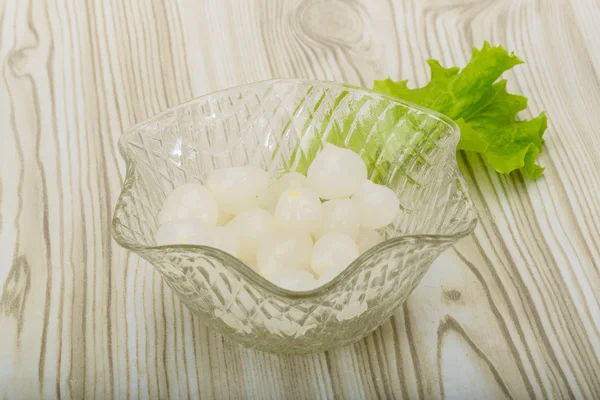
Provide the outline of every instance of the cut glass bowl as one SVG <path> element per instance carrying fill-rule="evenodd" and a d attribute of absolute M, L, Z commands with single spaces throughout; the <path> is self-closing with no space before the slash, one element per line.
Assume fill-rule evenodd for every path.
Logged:
<path fill-rule="evenodd" d="M 113 235 L 119 244 L 149 261 L 186 306 L 208 326 L 245 346 L 276 353 L 303 353 L 326 350 L 356 342 L 379 326 L 404 302 L 439 254 L 475 228 L 477 215 L 456 163 L 456 150 L 459 134 L 456 124 L 445 116 L 386 95 L 363 89 L 334 83 L 299 80 L 273 80 L 233 88 L 201 97 L 166 111 L 135 126 L 121 137 L 118 147 L 127 164 L 126 178 L 114 213 Z M 156 246 L 157 215 L 163 201 L 174 188 L 185 183 L 204 183 L 210 170 L 227 167 L 255 165 L 267 170 L 273 179 L 286 171 L 306 172 L 306 167 L 327 141 L 359 152 L 367 165 L 370 179 L 388 186 L 397 194 L 401 207 L 398 217 L 382 231 L 386 240 L 364 253 L 337 277 L 325 285 L 308 292 L 293 292 L 277 287 L 239 260 L 217 249 L 194 245 Z"/>

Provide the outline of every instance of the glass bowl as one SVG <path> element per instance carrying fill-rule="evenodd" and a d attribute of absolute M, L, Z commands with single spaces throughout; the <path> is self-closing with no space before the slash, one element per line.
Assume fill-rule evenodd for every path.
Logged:
<path fill-rule="evenodd" d="M 135 126 L 120 137 L 119 149 L 127 164 L 126 176 L 113 218 L 113 236 L 119 244 L 149 261 L 162 275 L 168 285 L 188 308 L 211 328 L 245 346 L 275 353 L 303 353 L 326 350 L 356 342 L 379 326 L 403 303 L 441 252 L 475 229 L 477 215 L 456 163 L 456 147 L 460 133 L 455 123 L 445 116 L 389 96 L 360 88 L 335 83 L 280 79 L 232 88 L 201 97 L 166 111 Z M 191 182 L 204 183 L 208 173 L 216 168 L 255 165 L 267 170 L 272 178 L 291 170 L 303 172 L 326 141 L 358 151 L 367 164 L 370 180 L 389 186 L 399 197 L 401 208 L 398 218 L 383 230 L 386 240 L 364 253 L 331 282 L 311 291 L 293 292 L 275 286 L 238 259 L 211 247 L 192 245 L 157 246 L 154 240 L 158 212 L 165 197 L 178 185 Z"/>

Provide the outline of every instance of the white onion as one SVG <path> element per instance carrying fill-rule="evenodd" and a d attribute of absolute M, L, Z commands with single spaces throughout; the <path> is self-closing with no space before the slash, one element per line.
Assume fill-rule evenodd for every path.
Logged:
<path fill-rule="evenodd" d="M 383 241 L 383 236 L 378 232 L 374 230 L 361 228 L 358 235 L 357 243 L 359 250 L 361 254 L 370 249 L 370 248 Z"/>
<path fill-rule="evenodd" d="M 217 227 L 213 228 L 212 237 L 209 246 L 213 247 L 228 253 L 235 257 L 239 256 L 240 248 L 240 240 L 234 232 L 226 227 Z"/>
<path fill-rule="evenodd" d="M 207 188 L 212 192 L 217 202 L 219 209 L 226 213 L 235 215 L 247 209 L 259 206 L 263 200 L 264 195 L 268 185 L 268 177 L 267 172 L 257 167 L 249 166 L 239 167 L 220 169 L 214 171 L 209 175 Z"/>
<path fill-rule="evenodd" d="M 338 273 L 345 269 L 351 262 L 359 256 L 358 249 L 352 238 L 345 234 L 333 232 L 325 235 L 316 242 L 313 248 L 311 259 L 311 267 L 314 272 L 320 276 L 332 271 Z"/>
<path fill-rule="evenodd" d="M 233 218 L 234 216 L 230 214 L 224 212 L 220 210 L 219 209 L 217 221 L 217 226 L 224 226 L 228 224 Z"/>
<path fill-rule="evenodd" d="M 216 248 L 226 252 L 234 256 L 238 256 L 240 248 L 240 242 L 235 233 L 224 227 L 209 227 L 200 220 L 189 220 L 187 221 L 179 221 L 169 222 L 160 226 L 155 237 L 157 245 L 165 245 L 188 244 L 208 246 Z"/>
<path fill-rule="evenodd" d="M 160 212 L 158 216 L 159 223 L 163 224 L 174 221 L 193 219 L 199 220 L 209 226 L 216 226 L 218 211 L 217 204 L 212 194 L 203 186 L 199 184 L 185 184 L 176 188 L 164 201 Z"/>
<path fill-rule="evenodd" d="M 305 270 L 283 269 L 275 269 L 266 273 L 265 278 L 266 278 L 273 283 L 282 288 L 294 291 L 307 291 L 313 289 L 319 285 L 319 283 L 310 272 Z"/>
<path fill-rule="evenodd" d="M 265 274 L 272 270 L 283 269 L 294 269 L 309 270 L 310 266 L 310 258 L 313 246 L 312 239 L 308 233 L 291 231 L 285 231 L 272 234 L 260 240 L 257 251 L 257 265 L 260 272 Z"/>
<path fill-rule="evenodd" d="M 230 221 L 227 227 L 237 234 L 241 242 L 240 253 L 240 258 L 245 261 L 256 259 L 256 253 L 259 241 L 264 237 L 275 231 L 275 218 L 264 209 L 256 208 L 251 208 L 239 214 Z"/>
<path fill-rule="evenodd" d="M 337 275 L 338 276 L 343 269 L 342 270 L 332 269 L 331 269 L 326 271 L 318 277 L 317 281 L 319 286 L 323 285 L 334 279 Z"/>
<path fill-rule="evenodd" d="M 365 181 L 351 199 L 357 202 L 361 213 L 361 226 L 370 229 L 377 229 L 387 225 L 395 219 L 399 211 L 399 201 L 395 193 L 390 189 L 385 186 L 376 184 L 370 181 Z"/>
<path fill-rule="evenodd" d="M 312 233 L 317 231 L 321 222 L 322 216 L 322 205 L 320 199 L 314 191 L 306 188 L 297 188 L 288 190 L 282 194 L 277 204 L 275 212 L 275 216 L 278 221 L 278 226 L 282 229 L 308 233 Z"/>
<path fill-rule="evenodd" d="M 316 191 L 319 196 L 324 199 L 329 199 L 344 198 L 352 196 L 360 186 L 367 178 L 367 168 L 360 156 L 352 151 L 348 149 L 337 147 L 331 144 L 327 143 L 324 148 L 315 158 L 308 169 L 307 180 L 307 186 Z"/>
<path fill-rule="evenodd" d="M 209 226 L 199 219 L 189 219 L 191 220 L 179 221 L 172 221 L 162 224 L 156 232 L 155 239 L 157 245 L 193 244 L 196 245 L 210 245 L 214 227 Z"/>
<path fill-rule="evenodd" d="M 348 235 L 355 241 L 358 236 L 361 217 L 359 207 L 353 200 L 347 199 L 335 199 L 323 203 L 323 215 L 322 222 L 316 235 L 319 238 L 327 233 L 334 232 L 344 233 Z"/>
<path fill-rule="evenodd" d="M 306 176 L 303 175 L 297 172 L 291 172 L 283 175 L 272 185 L 267 189 L 262 206 L 273 214 L 278 201 L 282 194 L 289 189 L 306 187 Z"/>

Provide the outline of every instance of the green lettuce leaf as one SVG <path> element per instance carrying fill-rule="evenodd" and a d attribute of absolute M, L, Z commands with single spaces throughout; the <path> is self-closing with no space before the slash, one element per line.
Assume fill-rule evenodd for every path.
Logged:
<path fill-rule="evenodd" d="M 517 56 L 508 53 L 502 46 L 495 47 L 486 42 L 481 50 L 474 48 L 471 60 L 462 70 L 458 67 L 443 68 L 437 60 L 427 60 L 431 71 L 431 81 L 421 88 L 409 89 L 406 81 L 395 82 L 389 79 L 374 82 L 374 90 L 388 94 L 440 112 L 455 120 L 461 129 L 461 137 L 458 149 L 480 153 L 495 170 L 501 173 L 509 173 L 518 169 L 534 180 L 544 171 L 535 161 L 542 150 L 543 141 L 542 136 L 547 127 L 547 118 L 544 112 L 532 120 L 518 120 L 516 115 L 527 107 L 527 98 L 506 92 L 506 80 L 497 81 L 503 73 L 522 62 Z"/>

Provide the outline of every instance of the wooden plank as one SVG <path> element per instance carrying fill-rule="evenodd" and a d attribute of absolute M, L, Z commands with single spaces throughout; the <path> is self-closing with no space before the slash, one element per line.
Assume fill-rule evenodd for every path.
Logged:
<path fill-rule="evenodd" d="M 600 95 L 600 8 L 594 0 L 504 1 L 485 2 L 449 1 L 320 0 L 306 1 L 143 1 L 93 0 L 74 2 L 26 0 L 0 2 L 0 332 L 0 397 L 5 398 L 308 398 L 600 398 L 600 154 L 599 118 Z M 424 60 L 437 57 L 445 65 L 466 63 L 473 46 L 486 40 L 506 46 L 528 62 L 507 74 L 511 90 L 529 97 L 528 117 L 545 109 L 551 119 L 541 160 L 546 175 L 534 182 L 494 173 L 479 156 L 459 154 L 459 161 L 482 219 L 474 234 L 440 256 L 403 308 L 366 339 L 349 348 L 308 356 L 275 356 L 244 349 L 211 332 L 179 302 L 148 263 L 124 251 L 110 237 L 110 220 L 123 177 L 123 164 L 116 147 L 120 134 L 128 127 L 168 107 L 215 90 L 274 77 L 298 77 L 340 81 L 370 87 L 373 80 L 389 76 L 423 84 L 428 76 Z"/>

